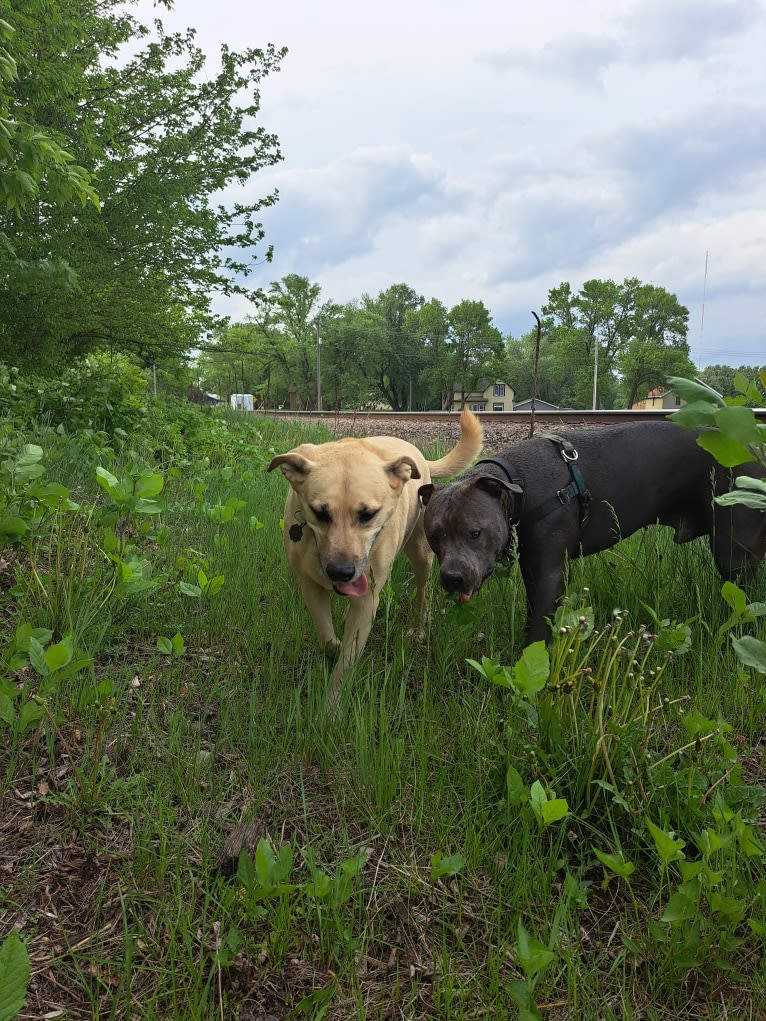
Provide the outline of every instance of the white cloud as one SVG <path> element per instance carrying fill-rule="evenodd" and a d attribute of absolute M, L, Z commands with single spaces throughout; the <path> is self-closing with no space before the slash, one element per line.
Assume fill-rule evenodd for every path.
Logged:
<path fill-rule="evenodd" d="M 222 39 L 236 46 L 276 44 L 290 49 L 280 73 L 262 83 L 262 125 L 279 136 L 285 163 L 255 175 L 245 191 L 256 198 L 279 186 L 280 202 L 262 215 L 276 261 L 258 270 L 256 286 L 296 271 L 322 284 L 323 298 L 346 302 L 401 281 L 449 306 L 465 298 L 484 300 L 501 328 L 517 334 L 532 327 L 530 312 L 545 303 L 548 289 L 568 279 L 576 289 L 588 278 L 636 276 L 675 292 L 690 311 L 690 340 L 704 361 L 765 362 L 766 227 L 766 77 L 762 59 L 766 9 L 758 0 L 628 0 L 617 5 L 601 0 L 551 0 L 535 5 L 394 0 L 381 9 L 340 0 L 290 0 L 266 7 L 229 0 L 185 0 L 166 22 L 197 27 L 199 43 L 212 54 Z M 699 337 L 705 252 L 710 253 L 704 329 Z M 240 318 L 248 307 L 234 299 L 218 308 Z"/>

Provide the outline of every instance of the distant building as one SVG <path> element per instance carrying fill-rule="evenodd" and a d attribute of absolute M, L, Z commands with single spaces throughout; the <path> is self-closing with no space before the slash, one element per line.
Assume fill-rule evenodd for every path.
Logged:
<path fill-rule="evenodd" d="M 462 411 L 465 406 L 475 412 L 509 412 L 513 410 L 513 404 L 514 392 L 512 387 L 502 381 L 491 381 L 486 377 L 479 381 L 477 389 L 464 393 L 460 384 L 455 384 L 451 410 Z"/>
<path fill-rule="evenodd" d="M 685 403 L 681 399 L 672 389 L 665 387 L 655 389 L 649 392 L 646 398 L 633 404 L 631 410 L 648 410 L 652 409 L 665 410 L 674 410 L 680 407 Z"/>
<path fill-rule="evenodd" d="M 197 387 L 188 387 L 186 393 L 187 399 L 195 404 L 204 405 L 210 405 L 215 406 L 225 404 L 224 400 L 217 394 L 205 391 Z"/>
<path fill-rule="evenodd" d="M 235 394 L 230 394 L 230 404 L 232 409 L 252 412 L 254 407 L 253 394 Z"/>
<path fill-rule="evenodd" d="M 535 411 L 556 411 L 561 410 L 559 407 L 539 398 L 535 398 Z M 531 412 L 532 408 L 532 399 L 528 398 L 514 404 L 513 411 L 526 412 Z"/>

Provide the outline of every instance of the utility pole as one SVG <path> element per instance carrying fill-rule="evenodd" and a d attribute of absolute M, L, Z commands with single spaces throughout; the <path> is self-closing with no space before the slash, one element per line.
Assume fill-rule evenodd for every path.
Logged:
<path fill-rule="evenodd" d="M 597 393 L 598 371 L 598 338 L 594 334 L 594 369 L 593 388 L 592 409 L 597 411 Z"/>
<path fill-rule="evenodd" d="M 316 357 L 317 395 L 316 399 L 317 411 L 322 412 L 321 382 L 321 371 L 320 354 L 321 344 L 319 320 L 315 319 L 316 341 Z"/>

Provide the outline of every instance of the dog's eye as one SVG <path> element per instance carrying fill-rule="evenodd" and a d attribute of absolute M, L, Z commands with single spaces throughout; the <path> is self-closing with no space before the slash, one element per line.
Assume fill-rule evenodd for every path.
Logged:
<path fill-rule="evenodd" d="M 363 509 L 359 511 L 358 519 L 361 524 L 365 524 L 370 522 L 374 518 L 378 511 L 376 510 Z"/>
<path fill-rule="evenodd" d="M 318 522 L 324 524 L 329 524 L 331 521 L 331 517 L 329 512 L 325 506 L 318 509 L 312 508 L 312 510 Z"/>
<path fill-rule="evenodd" d="M 478 539 L 481 533 L 479 529 L 474 529 L 469 531 L 469 537 L 472 539 Z"/>

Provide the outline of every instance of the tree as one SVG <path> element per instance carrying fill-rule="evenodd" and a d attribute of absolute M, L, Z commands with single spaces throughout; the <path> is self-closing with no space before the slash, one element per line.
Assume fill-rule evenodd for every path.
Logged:
<path fill-rule="evenodd" d="M 688 330 L 688 310 L 678 302 L 677 298 L 662 288 L 651 285 L 641 285 L 635 290 L 630 317 L 630 337 L 615 359 L 615 365 L 620 377 L 623 403 L 628 409 L 651 390 L 664 384 L 668 376 L 694 377 L 694 369 L 686 339 Z"/>
<path fill-rule="evenodd" d="M 413 386 L 417 386 L 421 364 L 420 352 L 421 348 L 413 332 L 414 328 L 411 313 L 420 308 L 424 299 L 406 284 L 394 284 L 374 298 L 365 293 L 359 302 L 345 306 L 340 322 L 336 322 L 333 335 L 343 348 L 363 380 L 367 395 L 367 401 L 385 401 L 396 412 L 410 407 L 413 400 Z"/>
<path fill-rule="evenodd" d="M 34 265 L 26 264 L 19 259 L 10 236 L 10 217 L 22 218 L 35 203 L 44 202 L 50 206 L 67 204 L 74 199 L 84 205 L 90 201 L 98 210 L 100 203 L 86 170 L 74 163 L 72 155 L 38 125 L 26 120 L 13 93 L 14 84 L 18 78 L 17 63 L 7 47 L 13 44 L 15 29 L 8 22 L 0 20 L 0 272 L 8 283 L 13 275 L 20 277 L 54 271 L 52 264 L 41 260 Z"/>
<path fill-rule="evenodd" d="M 446 411 L 450 406 L 454 373 L 452 352 L 448 343 L 449 327 L 446 307 L 437 299 L 433 298 L 418 308 L 407 310 L 406 326 L 421 353 L 422 365 L 418 378 L 418 396 L 423 399 L 422 407 L 428 409 L 439 408 Z"/>
<path fill-rule="evenodd" d="M 29 359 L 58 361 L 97 346 L 126 347 L 149 359 L 161 351 L 181 352 L 222 323 L 210 304 L 215 294 L 247 293 L 246 278 L 255 265 L 264 233 L 256 214 L 277 197 L 223 204 L 222 193 L 246 184 L 256 171 L 281 159 L 277 139 L 256 124 L 260 106 L 259 85 L 265 76 L 278 69 L 285 50 L 249 48 L 240 53 L 222 45 L 218 65 L 212 68 L 194 40 L 194 31 L 167 35 L 158 20 L 151 31 L 124 12 L 122 0 L 8 0 L 19 25 L 18 79 L 14 84 L 14 101 L 62 145 L 68 145 L 91 174 L 104 202 L 101 215 L 88 205 L 74 221 L 40 198 L 34 205 L 34 217 L 19 223 L 11 238 L 20 258 L 33 263 L 66 258 L 77 276 L 76 301 L 56 282 L 34 280 L 25 289 L 9 288 L 0 298 L 0 357 L 16 350 L 20 341 Z"/>
<path fill-rule="evenodd" d="M 759 387 L 766 394 L 760 381 L 762 375 L 766 370 L 766 366 L 742 366 L 735 368 L 726 365 L 714 364 L 703 369 L 697 373 L 697 377 L 711 387 L 725 398 L 738 396 L 739 392 L 734 382 L 736 376 L 740 374 L 749 380 L 755 381 L 755 385 Z M 764 401 L 757 402 L 762 405 Z"/>
<path fill-rule="evenodd" d="M 544 331 L 554 344 L 556 367 L 565 404 L 586 407 L 592 404 L 594 373 L 597 361 L 597 405 L 611 404 L 618 379 L 622 378 L 624 399 L 629 405 L 680 366 L 687 370 L 691 366 L 686 338 L 688 329 L 688 310 L 678 302 L 677 298 L 662 288 L 643 284 L 635 278 L 627 278 L 621 285 L 609 280 L 589 280 L 575 295 L 568 282 L 550 290 L 547 304 L 543 307 Z"/>
<path fill-rule="evenodd" d="M 453 364 L 454 382 L 461 385 L 463 393 L 469 390 L 478 382 L 479 378 L 492 372 L 503 353 L 502 335 L 498 329 L 492 325 L 491 315 L 482 301 L 463 300 L 448 312 L 448 342 L 451 348 Z"/>
<path fill-rule="evenodd" d="M 272 328 L 269 338 L 271 349 L 281 349 L 282 362 L 288 374 L 291 392 L 295 394 L 300 404 L 306 407 L 314 403 L 317 390 L 317 346 L 320 341 L 315 320 L 321 288 L 304 277 L 297 274 L 289 274 L 280 281 L 270 283 L 269 297 L 273 313 Z"/>

